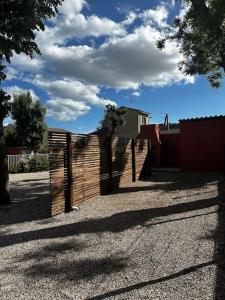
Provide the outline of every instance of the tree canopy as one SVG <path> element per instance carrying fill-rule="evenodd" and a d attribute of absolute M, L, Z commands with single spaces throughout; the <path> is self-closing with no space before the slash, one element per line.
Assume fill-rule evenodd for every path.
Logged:
<path fill-rule="evenodd" d="M 35 42 L 35 32 L 45 29 L 44 20 L 53 16 L 57 13 L 57 7 L 62 4 L 63 0 L 1 0 L 0 7 L 0 84 L 6 77 L 4 72 L 5 62 L 10 63 L 12 57 L 14 53 L 20 54 L 23 53 L 33 58 L 34 53 L 41 54 L 37 44 Z M 1 114 L 0 117 L 3 118 L 8 114 L 10 108 L 7 102 L 9 98 L 4 91 L 0 88 L 0 110 Z"/>
<path fill-rule="evenodd" d="M 32 99 L 31 95 L 28 91 L 27 93 L 23 93 L 14 96 L 14 100 L 12 104 L 12 118 L 14 119 L 16 127 L 16 134 L 20 139 L 22 141 L 22 145 L 27 147 L 27 148 L 36 152 L 39 148 L 43 142 L 43 141 L 47 126 L 44 120 L 45 114 L 46 111 L 44 107 L 38 99 Z"/>
<path fill-rule="evenodd" d="M 14 53 L 20 54 L 23 53 L 33 58 L 34 53 L 41 54 L 37 44 L 35 42 L 35 32 L 45 29 L 44 23 L 45 19 L 55 16 L 57 12 L 57 7 L 62 4 L 63 0 L 1 0 L 0 3 L 0 85 L 4 79 L 5 80 L 6 76 L 4 72 L 5 64 L 7 61 L 9 64 Z M 9 203 L 10 201 L 9 193 L 7 188 L 8 174 L 7 164 L 5 159 L 6 151 L 6 146 L 4 137 L 3 122 L 4 118 L 9 114 L 10 108 L 10 97 L 0 88 L 0 192 L 1 196 L 0 205 Z M 42 115 L 41 109 L 38 116 Z M 31 147 L 37 147 L 32 145 L 31 145 Z M 37 110 L 39 104 L 37 104 Z"/>
<path fill-rule="evenodd" d="M 103 119 L 100 123 L 100 129 L 107 129 L 110 136 L 113 136 L 115 133 L 118 126 L 121 126 L 125 124 L 124 115 L 128 112 L 126 111 L 128 110 L 120 108 L 118 110 L 114 105 L 108 104 L 106 107 L 105 114 Z"/>
<path fill-rule="evenodd" d="M 179 67 L 186 75 L 196 75 L 194 74 L 206 75 L 212 87 L 218 87 L 221 85 L 221 81 L 225 74 L 225 0 L 179 0 L 184 6 L 184 13 L 174 19 L 174 31 L 165 32 L 165 38 L 158 42 L 158 47 L 161 49 L 165 47 L 166 40 L 177 40 L 180 44 L 180 51 L 184 56 L 184 60 L 180 62 Z"/>

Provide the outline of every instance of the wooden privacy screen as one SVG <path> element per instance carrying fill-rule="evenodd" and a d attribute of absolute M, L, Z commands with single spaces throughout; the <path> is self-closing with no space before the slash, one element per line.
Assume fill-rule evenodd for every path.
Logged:
<path fill-rule="evenodd" d="M 50 171 L 51 211 L 52 216 L 68 211 L 80 202 L 101 195 L 109 193 L 119 188 L 120 184 L 129 183 L 139 178 L 148 155 L 149 151 L 149 145 L 148 140 L 137 140 L 125 138 L 113 138 L 113 139 L 101 137 L 94 135 L 79 135 L 68 133 L 50 132 L 48 137 L 49 143 Z"/>

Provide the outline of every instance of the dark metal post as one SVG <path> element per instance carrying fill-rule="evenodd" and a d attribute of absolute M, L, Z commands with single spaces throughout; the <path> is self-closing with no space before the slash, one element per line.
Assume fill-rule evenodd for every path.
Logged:
<path fill-rule="evenodd" d="M 108 163 L 109 169 L 109 192 L 111 193 L 113 190 L 113 176 L 112 172 L 113 174 L 112 159 L 112 137 L 108 137 L 107 140 L 108 150 L 107 148 L 108 152 L 108 157 L 109 165 Z"/>
<path fill-rule="evenodd" d="M 151 142 L 148 138 L 148 157 L 147 155 L 149 162 L 149 174 L 147 175 L 151 176 L 152 174 L 152 159 L 151 146 Z"/>
<path fill-rule="evenodd" d="M 132 159 L 132 181 L 135 182 L 136 182 L 136 160 L 135 145 L 135 140 L 133 137 L 131 143 Z"/>
<path fill-rule="evenodd" d="M 72 210 L 73 202 L 73 183 L 72 166 L 72 148 L 71 133 L 69 132 L 67 132 L 67 170 L 67 176 L 68 186 L 66 199 L 65 208 L 66 212 L 68 212 Z"/>

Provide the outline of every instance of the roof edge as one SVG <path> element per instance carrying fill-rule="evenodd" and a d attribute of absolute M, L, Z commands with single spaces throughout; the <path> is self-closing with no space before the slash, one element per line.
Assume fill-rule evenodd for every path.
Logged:
<path fill-rule="evenodd" d="M 202 117 L 190 118 L 184 119 L 180 119 L 179 122 L 188 122 L 195 121 L 210 120 L 221 119 L 225 119 L 225 115 L 220 115 L 216 116 Z"/>

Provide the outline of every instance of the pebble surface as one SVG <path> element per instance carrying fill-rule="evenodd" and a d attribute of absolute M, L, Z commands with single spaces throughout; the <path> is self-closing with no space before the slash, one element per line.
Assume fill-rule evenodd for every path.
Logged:
<path fill-rule="evenodd" d="M 225 196 L 224 189 L 224 177 L 218 173 L 154 173 L 150 179 L 121 187 L 119 191 L 111 195 L 98 197 L 83 203 L 77 209 L 70 213 L 48 218 L 50 206 L 49 193 L 49 172 L 10 175 L 10 190 L 12 202 L 10 206 L 0 207 L 0 300 L 27 299 L 133 299 L 193 300 L 204 299 L 225 299 L 225 245 L 225 217 L 223 201 Z"/>

